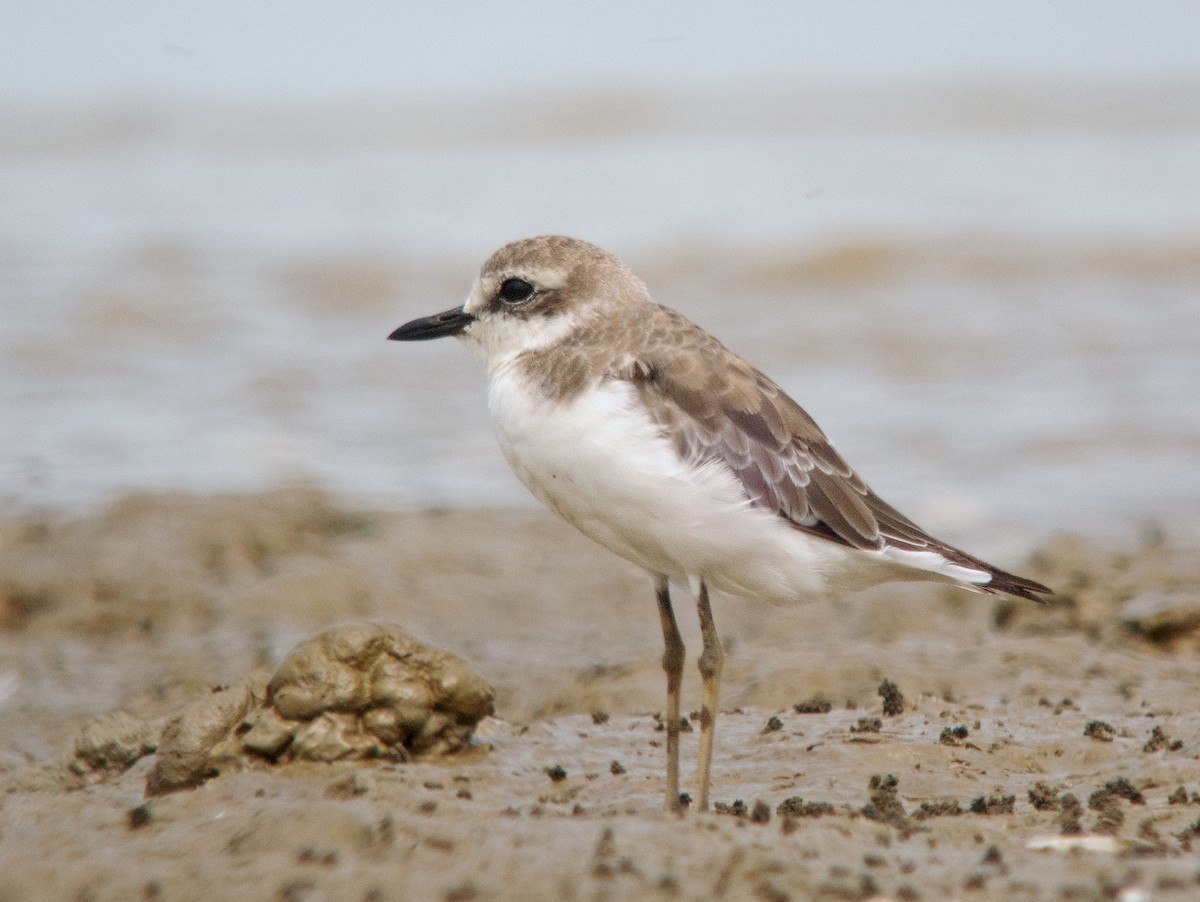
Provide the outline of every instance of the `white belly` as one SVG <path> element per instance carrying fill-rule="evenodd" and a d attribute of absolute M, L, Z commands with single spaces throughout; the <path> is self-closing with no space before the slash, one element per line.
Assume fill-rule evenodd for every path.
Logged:
<path fill-rule="evenodd" d="M 537 498 L 602 546 L 652 573 L 678 580 L 697 575 L 723 591 L 781 601 L 797 600 L 837 589 L 859 588 L 897 576 L 894 565 L 798 531 L 774 514 L 751 506 L 734 476 L 722 465 L 694 467 L 684 463 L 641 407 L 631 385 L 618 381 L 606 382 L 567 403 L 543 400 L 509 369 L 493 374 L 489 401 L 501 448 L 512 469 Z"/>

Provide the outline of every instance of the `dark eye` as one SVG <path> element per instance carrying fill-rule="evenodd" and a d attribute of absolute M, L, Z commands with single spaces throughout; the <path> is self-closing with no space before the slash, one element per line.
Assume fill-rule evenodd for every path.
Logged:
<path fill-rule="evenodd" d="M 535 289 L 533 285 L 519 278 L 509 278 L 500 286 L 499 297 L 506 302 L 513 303 L 527 300 L 533 296 Z"/>

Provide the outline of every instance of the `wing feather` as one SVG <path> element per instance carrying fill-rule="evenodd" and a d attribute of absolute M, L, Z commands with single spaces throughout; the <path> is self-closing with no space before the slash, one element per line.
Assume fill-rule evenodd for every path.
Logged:
<path fill-rule="evenodd" d="M 657 308 L 654 320 L 644 332 L 639 353 L 610 377 L 630 380 L 653 418 L 671 439 L 682 458 L 697 465 L 720 461 L 737 478 L 751 504 L 773 511 L 799 529 L 852 548 L 871 550 L 933 551 L 958 566 L 985 571 L 993 578 L 980 588 L 1042 601 L 1051 591 L 1036 582 L 1009 574 L 933 537 L 878 497 L 844 460 L 812 418 L 765 375 L 751 367 L 702 330 L 667 308 Z M 706 357 L 718 366 L 702 366 Z"/>

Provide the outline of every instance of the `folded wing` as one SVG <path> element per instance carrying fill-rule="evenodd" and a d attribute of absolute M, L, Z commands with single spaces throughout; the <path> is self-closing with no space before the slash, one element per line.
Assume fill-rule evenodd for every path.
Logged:
<path fill-rule="evenodd" d="M 736 476 L 752 504 L 774 512 L 805 532 L 857 549 L 937 555 L 954 566 L 979 575 L 963 578 L 983 589 L 1040 601 L 1052 591 L 1036 582 L 1000 570 L 933 537 L 877 496 L 843 459 L 810 416 L 767 377 L 731 353 L 715 339 L 666 308 L 658 310 L 658 328 L 648 328 L 639 352 L 620 376 L 631 380 L 651 415 L 674 444 L 681 458 L 697 465 L 719 461 Z M 687 340 L 679 343 L 681 329 Z"/>

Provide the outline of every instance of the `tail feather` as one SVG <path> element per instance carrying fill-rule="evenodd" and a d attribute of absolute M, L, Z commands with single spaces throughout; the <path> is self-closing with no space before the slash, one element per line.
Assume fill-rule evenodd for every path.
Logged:
<path fill-rule="evenodd" d="M 958 578 L 972 587 L 989 594 L 1005 594 L 1047 605 L 1054 594 L 1053 590 L 1035 581 L 1009 573 L 932 536 L 873 493 L 869 493 L 866 501 L 877 521 L 885 549 L 889 546 L 898 550 L 935 552 L 943 557 L 946 564 L 969 571 L 974 571 L 991 578 L 981 581 L 972 576 L 959 577 L 943 568 L 937 568 L 953 578 Z"/>

